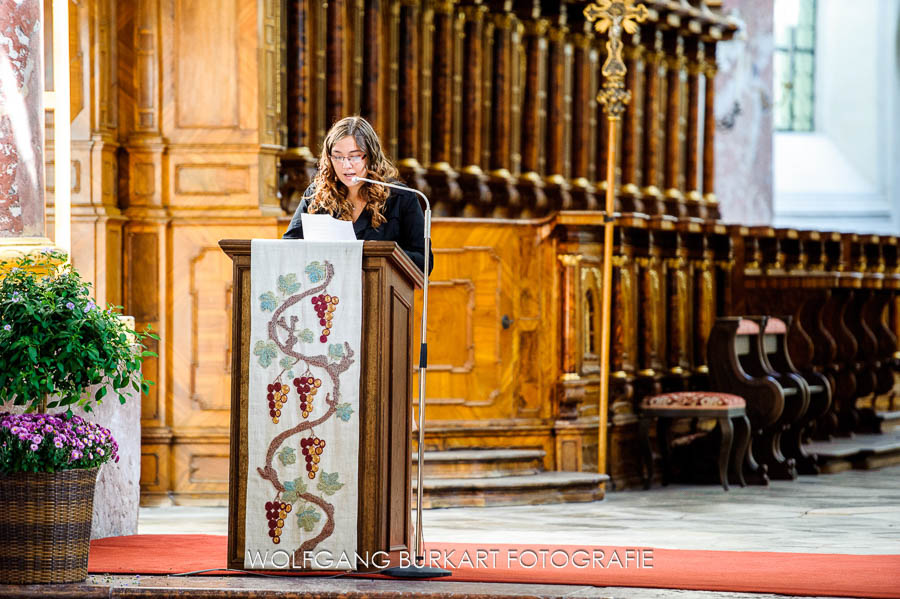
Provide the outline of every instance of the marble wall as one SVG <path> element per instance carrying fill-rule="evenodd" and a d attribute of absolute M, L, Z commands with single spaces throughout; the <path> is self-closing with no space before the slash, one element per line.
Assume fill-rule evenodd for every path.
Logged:
<path fill-rule="evenodd" d="M 723 221 L 747 224 L 770 224 L 773 217 L 773 95 L 774 0 L 723 0 L 723 12 L 734 14 L 744 22 L 738 39 L 718 44 L 717 59 L 719 70 L 716 82 L 716 179 L 715 192 L 720 203 Z"/>
<path fill-rule="evenodd" d="M 43 143 L 44 114 L 43 107 L 43 71 L 42 64 L 43 42 L 41 15 L 42 0 L 0 0 L 0 237 L 20 236 L 39 237 L 44 236 Z"/>

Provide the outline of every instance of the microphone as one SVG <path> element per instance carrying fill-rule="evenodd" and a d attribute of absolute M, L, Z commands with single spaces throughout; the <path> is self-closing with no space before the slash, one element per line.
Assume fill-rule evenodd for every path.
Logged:
<path fill-rule="evenodd" d="M 425 263 L 425 267 L 426 283 L 428 278 L 428 269 L 430 249 L 430 238 L 431 212 L 430 203 L 426 195 L 420 191 L 403 185 L 395 184 L 357 176 L 353 176 L 350 181 L 354 183 L 364 182 L 390 188 L 408 191 L 416 194 L 424 200 L 426 206 L 425 213 L 425 238 L 426 242 Z"/>
<path fill-rule="evenodd" d="M 415 565 L 405 566 L 397 566 L 380 571 L 380 573 L 403 578 L 429 578 L 452 575 L 449 570 L 424 565 L 424 542 L 422 522 L 423 497 L 424 445 L 425 384 L 427 368 L 427 346 L 426 333 L 429 279 L 429 265 L 431 249 L 431 212 L 430 203 L 425 194 L 418 190 L 406 186 L 355 176 L 350 179 L 354 183 L 364 182 L 385 187 L 407 191 L 417 194 L 424 200 L 426 208 L 424 212 L 425 221 L 424 234 L 424 276 L 419 369 L 419 381 L 418 404 L 419 408 L 418 431 L 417 503 L 416 534 L 414 541 Z"/>

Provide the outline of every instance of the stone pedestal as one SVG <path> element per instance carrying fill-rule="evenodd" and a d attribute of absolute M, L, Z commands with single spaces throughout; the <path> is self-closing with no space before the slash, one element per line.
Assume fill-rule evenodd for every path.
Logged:
<path fill-rule="evenodd" d="M 141 427 L 140 423 L 141 399 L 137 392 L 133 391 L 125 404 L 120 404 L 117 397 L 112 397 L 111 392 L 100 406 L 96 406 L 90 415 L 79 409 L 74 411 L 80 416 L 108 428 L 119 445 L 119 463 L 109 462 L 101 466 L 95 491 L 91 539 L 136 534 L 137 530 L 140 495 L 140 479 Z"/>

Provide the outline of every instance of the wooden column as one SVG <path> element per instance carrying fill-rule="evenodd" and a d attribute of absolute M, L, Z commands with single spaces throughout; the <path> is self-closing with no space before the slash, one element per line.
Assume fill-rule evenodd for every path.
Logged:
<path fill-rule="evenodd" d="M 127 222 L 124 230 L 125 280 L 123 297 L 125 313 L 134 316 L 136 328 L 142 330 L 149 325 L 164 340 L 168 338 L 168 266 L 169 256 L 166 238 L 169 215 L 163 204 L 163 155 L 167 148 L 161 132 L 161 67 L 162 59 L 159 0 L 140 0 L 135 3 L 119 6 L 119 23 L 128 24 L 117 31 L 125 60 L 132 59 L 133 94 L 122 105 L 125 155 L 121 166 L 129 175 L 124 205 Z M 149 349 L 157 353 L 159 358 L 144 358 L 143 371 L 145 378 L 155 381 L 148 395 L 142 397 L 142 451 L 155 456 L 155 467 L 142 472 L 142 501 L 151 504 L 167 501 L 173 478 L 170 464 L 173 440 L 172 419 L 168 401 L 169 379 L 163 367 L 170 359 L 167 343 L 148 340 Z"/>
<path fill-rule="evenodd" d="M 609 123 L 603 103 L 597 101 L 595 105 L 595 118 L 597 125 L 595 160 L 595 171 L 596 175 L 595 194 L 599 197 L 605 197 L 607 186 L 607 173 L 609 145 Z M 596 83 L 594 89 L 600 89 L 603 83 L 602 66 L 607 57 L 606 44 L 609 38 L 605 33 L 594 37 L 594 49 L 598 55 L 598 60 L 594 70 L 593 77 Z M 615 199 L 615 210 L 622 211 L 621 195 L 617 195 Z"/>
<path fill-rule="evenodd" d="M 93 285 L 92 292 L 99 305 L 122 305 L 122 253 L 124 217 L 121 212 L 118 173 L 118 101 L 115 92 L 119 87 L 117 69 L 116 3 L 112 0 L 97 0 L 90 4 L 70 5 L 70 75 L 71 157 L 73 169 L 78 174 L 70 191 L 71 207 L 71 260 L 74 267 Z M 52 173 L 45 188 L 47 231 L 54 230 L 56 192 Z M 47 138 L 45 150 L 46 163 L 55 165 L 54 140 Z M 53 16 L 46 12 L 44 21 L 49 23 Z M 52 64 L 52 55 L 44 56 L 48 64 Z M 45 123 L 41 112 L 41 127 Z M 55 116 L 55 110 L 46 116 Z"/>
<path fill-rule="evenodd" d="M 326 52 L 327 67 L 326 76 L 326 128 L 330 128 L 337 121 L 347 115 L 349 107 L 346 103 L 348 86 L 349 55 L 347 51 L 349 42 L 347 35 L 347 12 L 344 0 L 328 0 L 327 5 Z"/>
<path fill-rule="evenodd" d="M 314 42 L 318 37 L 315 30 L 316 20 L 310 13 L 310 0 L 289 0 L 287 4 L 286 26 L 287 30 L 286 56 L 287 128 L 286 150 L 281 157 L 281 179 L 279 187 L 282 209 L 291 214 L 295 210 L 303 193 L 315 175 L 318 160 L 319 144 L 316 109 L 325 105 L 318 100 L 317 90 L 320 80 L 316 76 Z"/>
<path fill-rule="evenodd" d="M 581 256 L 572 254 L 563 254 L 558 256 L 560 263 L 560 298 L 562 310 L 561 327 L 562 351 L 560 356 L 561 362 L 561 369 L 563 380 L 578 379 L 578 344 L 580 337 L 578 333 L 578 315 L 579 293 L 578 284 Z"/>
<path fill-rule="evenodd" d="M 456 214 L 461 197 L 461 191 L 457 182 L 457 174 L 451 166 L 452 154 L 452 128 L 454 124 L 453 87 L 453 4 L 451 0 L 440 0 L 435 4 L 433 18 L 433 58 L 431 100 L 431 144 L 430 161 L 426 177 L 432 192 L 431 200 L 435 216 L 451 216 Z"/>
<path fill-rule="evenodd" d="M 715 175 L 715 129 L 716 125 L 715 112 L 715 77 L 717 72 L 716 57 L 715 59 L 716 46 L 714 42 L 709 44 L 706 49 L 704 65 L 705 89 L 704 112 L 703 153 L 703 183 L 702 187 L 703 199 L 706 204 L 707 218 L 717 220 L 721 218 L 717 199 L 714 191 Z"/>
<path fill-rule="evenodd" d="M 638 358 L 638 329 L 637 325 L 639 289 L 638 268 L 634 258 L 633 237 L 632 230 L 624 227 L 617 229 L 619 240 L 614 258 L 613 297 L 613 333 L 611 337 L 611 354 L 610 368 L 612 377 L 624 379 L 634 377 Z"/>
<path fill-rule="evenodd" d="M 644 48 L 641 44 L 640 33 L 630 36 L 626 36 L 625 54 L 627 70 L 625 84 L 631 95 L 631 101 L 626 106 L 623 118 L 622 141 L 623 154 L 622 159 L 622 175 L 621 184 L 622 208 L 624 212 L 645 212 L 639 185 L 638 168 L 641 146 L 641 117 L 643 108 L 640 82 L 644 77 L 643 59 Z"/>
<path fill-rule="evenodd" d="M 666 124 L 664 154 L 664 177 L 666 213 L 678 217 L 688 215 L 684 206 L 684 196 L 680 189 L 679 179 L 682 174 L 681 160 L 683 135 L 682 112 L 683 81 L 686 64 L 683 37 L 676 31 L 670 31 L 665 34 L 666 56 L 665 60 L 666 78 Z"/>
<path fill-rule="evenodd" d="M 545 108 L 546 96 L 546 36 L 549 26 L 549 20 L 532 16 L 524 25 L 523 45 L 525 52 L 525 70 L 521 133 L 521 174 L 518 180 L 517 186 L 524 215 L 540 216 L 546 213 L 550 208 L 544 190 L 544 183 L 540 174 L 543 170 L 543 140 L 546 112 Z"/>
<path fill-rule="evenodd" d="M 668 275 L 668 319 L 667 336 L 668 346 L 667 357 L 668 375 L 685 380 L 691 373 L 691 359 L 693 308 L 692 266 L 688 261 L 688 250 L 685 246 L 682 234 L 676 235 L 675 256 L 666 260 Z"/>
<path fill-rule="evenodd" d="M 568 30 L 562 10 L 557 22 L 551 26 L 548 33 L 548 74 L 547 103 L 546 158 L 545 189 L 551 210 L 564 210 L 572 207 L 568 177 L 570 156 L 569 149 L 565 142 L 571 129 L 571 96 L 569 90 L 571 71 L 571 50 L 566 39 Z"/>
<path fill-rule="evenodd" d="M 686 208 L 688 216 L 706 218 L 706 210 L 702 203 L 702 196 L 700 192 L 699 170 L 700 156 L 699 120 L 700 102 L 700 74 L 703 68 L 704 58 L 704 43 L 695 39 L 688 44 L 689 61 L 688 66 L 688 88 L 685 167 Z"/>
<path fill-rule="evenodd" d="M 398 158 L 397 165 L 401 175 L 409 185 L 422 191 L 430 196 L 430 190 L 424 177 L 424 170 L 419 161 L 419 109 L 420 105 L 419 70 L 421 66 L 419 53 L 420 49 L 419 4 L 418 0 L 401 0 L 398 29 L 399 49 L 399 82 L 397 95 L 398 101 Z"/>
<path fill-rule="evenodd" d="M 493 204 L 491 215 L 497 217 L 515 216 L 518 212 L 519 199 L 511 170 L 511 156 L 510 137 L 512 129 L 512 115 L 511 108 L 513 88 L 512 40 L 513 28 L 518 26 L 518 21 L 506 6 L 504 12 L 493 15 L 492 63 L 493 82 L 491 100 L 489 178 L 488 185 L 491 191 Z"/>
<path fill-rule="evenodd" d="M 384 142 L 387 137 L 384 98 L 382 91 L 386 75 L 387 67 L 382 61 L 384 53 L 384 17 L 382 0 L 366 0 L 365 4 L 362 41 L 363 45 L 362 59 L 363 65 L 362 85 L 360 102 L 361 116 L 368 120 Z"/>
<path fill-rule="evenodd" d="M 487 8 L 477 3 L 462 8 L 465 19 L 463 42 L 463 54 L 461 126 L 462 153 L 461 158 L 462 168 L 459 175 L 459 185 L 461 189 L 463 205 L 461 216 L 473 217 L 480 216 L 491 203 L 490 191 L 486 183 L 487 177 L 482 169 L 484 140 L 482 133 L 484 118 L 484 102 L 483 75 L 484 55 L 483 48 L 484 22 Z"/>
<path fill-rule="evenodd" d="M 592 49 L 594 35 L 591 23 L 585 23 L 582 32 L 572 34 L 573 64 L 571 113 L 572 117 L 570 153 L 571 151 L 572 207 L 578 210 L 596 210 L 600 205 L 594 193 L 594 187 L 591 183 L 596 145 L 596 118 L 595 101 L 596 89 L 592 75 L 597 66 L 597 54 Z"/>
<path fill-rule="evenodd" d="M 641 190 L 643 195 L 645 212 L 652 215 L 659 215 L 665 213 L 665 207 L 662 201 L 662 193 L 658 186 L 660 178 L 659 163 L 660 123 L 661 102 L 660 93 L 660 70 L 664 57 L 662 32 L 651 26 L 644 29 L 642 37 L 652 44 L 652 50 L 648 51 L 645 66 L 645 80 L 643 122 L 643 186 Z"/>
<path fill-rule="evenodd" d="M 648 235 L 645 249 L 646 255 L 637 260 L 641 280 L 640 287 L 639 335 L 642 342 L 639 376 L 655 381 L 662 375 L 665 365 L 666 334 L 668 305 L 666 285 L 666 268 L 661 256 L 661 249 L 654 232 L 650 231 Z"/>

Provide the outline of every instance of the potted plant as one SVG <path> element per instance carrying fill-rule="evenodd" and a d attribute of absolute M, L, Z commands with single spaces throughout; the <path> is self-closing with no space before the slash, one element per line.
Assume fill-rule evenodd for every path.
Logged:
<path fill-rule="evenodd" d="M 142 358 L 155 354 L 146 350 L 145 340 L 157 337 L 148 331 L 136 332 L 119 315 L 117 307 L 100 308 L 91 297 L 89 286 L 69 264 L 45 274 L 31 258 L 22 258 L 0 283 L 0 406 L 17 405 L 16 413 L 0 412 L 0 548 L 0 583 L 56 583 L 80 581 L 86 579 L 94 490 L 98 468 L 108 460 L 117 460 L 117 445 L 109 431 L 72 413 L 72 407 L 79 406 L 86 412 L 109 395 L 124 403 L 130 392 L 147 392 L 151 383 L 142 377 Z M 60 262 L 60 252 L 53 252 L 48 258 Z"/>

